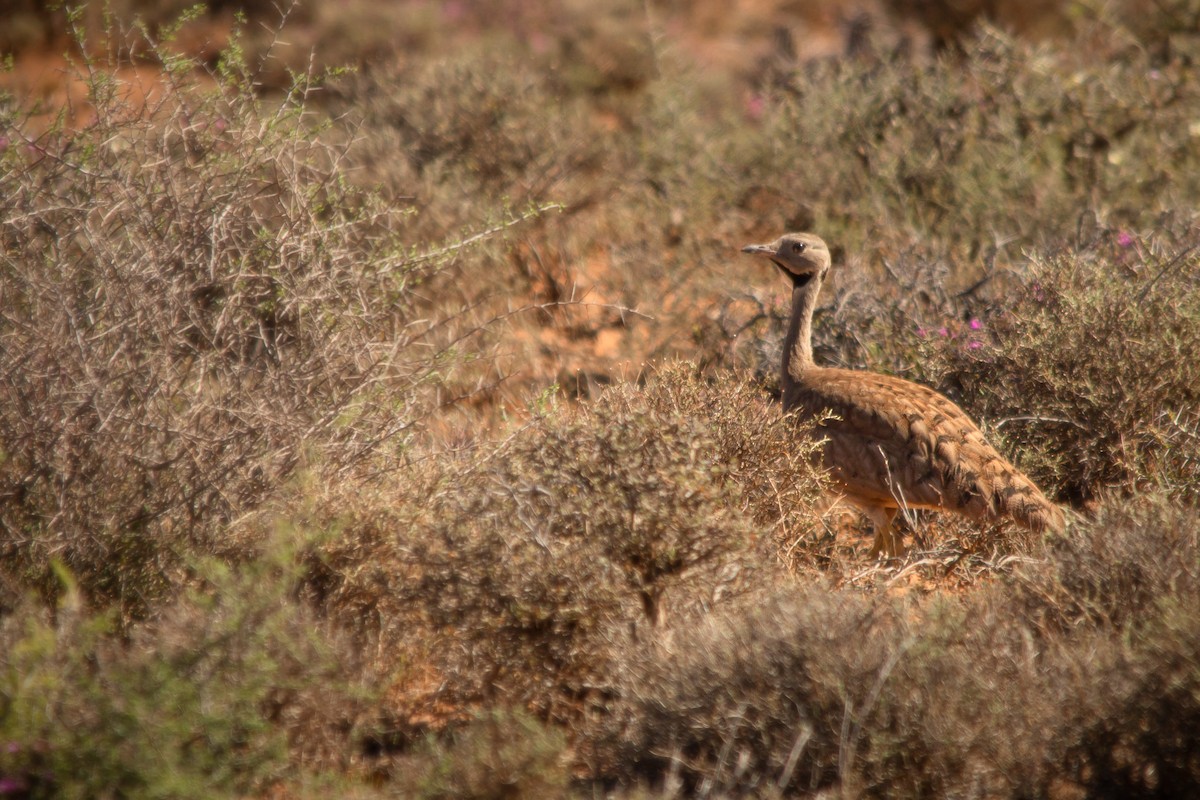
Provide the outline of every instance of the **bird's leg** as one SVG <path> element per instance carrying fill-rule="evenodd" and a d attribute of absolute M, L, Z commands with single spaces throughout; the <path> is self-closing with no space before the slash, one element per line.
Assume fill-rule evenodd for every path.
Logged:
<path fill-rule="evenodd" d="M 891 508 L 874 507 L 866 510 L 867 516 L 871 519 L 875 534 L 874 542 L 870 552 L 871 557 L 877 557 L 882 554 L 890 558 L 896 558 L 902 556 L 905 550 L 901 535 L 893 530 L 892 523 L 899 509 Z"/>

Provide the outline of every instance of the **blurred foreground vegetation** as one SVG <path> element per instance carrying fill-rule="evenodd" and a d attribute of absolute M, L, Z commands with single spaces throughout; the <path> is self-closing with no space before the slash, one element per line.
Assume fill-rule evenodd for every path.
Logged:
<path fill-rule="evenodd" d="M 722 17 L 706 4 L 566 3 L 484 24 L 504 3 L 403 4 L 388 11 L 396 43 L 360 45 L 381 19 L 293 8 L 288 24 L 360 47 L 356 55 L 287 56 L 288 28 L 212 27 L 219 12 L 118 6 L 108 22 L 83 12 L 33 20 L 79 34 L 71 107 L 33 96 L 15 58 L 0 98 L 0 797 L 931 797 L 1188 797 L 1200 780 L 1200 224 L 1200 5 L 1073 3 L 1018 32 L 1007 29 L 1021 2 L 959 18 L 951 5 L 863 4 L 833 18 L 802 2 Z M 797 427 L 772 401 L 788 299 L 780 282 L 737 251 L 789 229 L 816 230 L 834 246 L 836 267 L 815 324 L 818 360 L 918 379 L 954 397 L 1074 518 L 1065 534 L 1044 537 L 924 515 L 914 520 L 915 550 L 902 564 L 872 564 L 853 522 L 828 513 Z M 319 65 L 355 58 L 362 69 L 324 76 Z M 743 36 L 747 50 L 725 61 L 723 44 Z"/>

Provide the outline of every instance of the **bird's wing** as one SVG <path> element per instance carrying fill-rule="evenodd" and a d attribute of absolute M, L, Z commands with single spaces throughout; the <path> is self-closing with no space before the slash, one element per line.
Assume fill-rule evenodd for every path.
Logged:
<path fill-rule="evenodd" d="M 784 406 L 804 417 L 820 415 L 827 410 L 837 416 L 823 424 L 818 433 L 828 438 L 824 453 L 826 465 L 847 493 L 876 504 L 953 510 L 978 519 L 991 519 L 1008 513 L 1023 523 L 1039 529 L 1046 526 L 1029 515 L 1048 503 L 1038 488 L 987 442 L 976 424 L 954 402 L 930 389 L 896 377 L 866 372 L 821 368 L 809 370 L 804 380 L 790 387 Z"/>

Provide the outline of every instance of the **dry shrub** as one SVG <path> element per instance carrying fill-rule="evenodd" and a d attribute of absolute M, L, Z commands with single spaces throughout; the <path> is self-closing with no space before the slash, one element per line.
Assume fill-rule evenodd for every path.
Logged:
<path fill-rule="evenodd" d="M 353 98 L 374 92 L 383 79 L 393 88 L 362 107 L 365 135 L 355 151 L 359 159 L 385 170 L 381 177 L 398 186 L 410 186 L 425 173 L 431 173 L 437 183 L 459 175 L 481 186 L 507 185 L 513 177 L 529 169 L 545 169 L 545 158 L 556 154 L 558 142 L 539 138 L 548 130 L 526 124 L 529 117 L 553 102 L 541 81 L 519 65 L 481 59 L 424 65 L 416 70 L 394 72 L 382 79 L 378 76 L 354 74 L 342 80 L 340 90 Z"/>
<path fill-rule="evenodd" d="M 679 626 L 665 641 L 626 654 L 619 713 L 587 732 L 595 751 L 611 754 L 597 772 L 704 795 L 757 796 L 777 790 L 788 796 L 826 790 L 837 796 L 912 797 L 944 796 L 1027 797 L 1067 792 L 1106 797 L 1186 796 L 1200 786 L 1196 741 L 1189 733 L 1200 714 L 1200 652 L 1196 645 L 1200 527 L 1195 512 L 1173 509 L 1161 499 L 1138 513 L 1113 509 L 1095 522 L 1077 526 L 1026 563 L 1015 578 L 957 599 L 944 597 L 921 603 L 881 596 L 874 598 L 817 586 L 767 591 L 718 610 L 702 625 Z"/>
<path fill-rule="evenodd" d="M 974 258 L 1013 240 L 1039 247 L 1075 234 L 1082 208 L 1094 207 L 1093 196 L 1112 198 L 1102 209 L 1120 224 L 1145 225 L 1196 192 L 1189 117 L 1200 85 L 1182 58 L 1163 63 L 1135 47 L 1123 28 L 1089 25 L 1090 48 L 1049 50 L 985 28 L 965 44 L 962 59 L 942 59 L 928 66 L 904 61 L 838 61 L 798 72 L 787 89 L 797 100 L 781 102 L 766 124 L 792 147 L 803 146 L 812 157 L 788 162 L 782 181 L 820 174 L 805 199 L 827 213 L 821 229 L 844 245 L 863 240 L 890 257 L 912 244 L 933 257 Z M 1017 250 L 1000 254 L 1002 263 L 1017 259 Z"/>
<path fill-rule="evenodd" d="M 1200 635 L 1196 621 L 1199 608 L 1193 595 L 1180 602 L 1161 597 L 1159 610 L 1129 647 L 1110 647 L 1110 653 L 1071 653 L 1077 669 L 1085 664 L 1093 669 L 1088 681 L 1074 687 L 1062 705 L 1066 718 L 1059 731 L 1067 781 L 1083 789 L 1084 796 L 1101 798 L 1180 797 L 1194 795 L 1200 786 L 1200 748 L 1193 733 L 1200 722 Z"/>
<path fill-rule="evenodd" d="M 1055 646 L 1054 660 L 1063 664 L 1061 683 L 1048 687 L 1045 717 L 1055 722 L 1053 749 L 1062 759 L 1050 768 L 1091 798 L 1191 796 L 1200 786 L 1200 749 L 1192 732 L 1200 721 L 1200 558 L 1200 518 L 1194 510 L 1175 506 L 1169 498 L 1151 496 L 1130 505 L 1122 501 L 1107 503 L 1095 521 L 1050 544 L 1047 568 L 1023 575 L 1016 586 L 1022 612 L 1049 630 L 1062 625 L 1068 633 L 1049 639 Z"/>
<path fill-rule="evenodd" d="M 465 460 L 443 459 L 392 484 L 342 486 L 320 501 L 306 524 L 331 531 L 327 543 L 314 553 L 312 589 L 318 602 L 379 646 L 388 660 L 404 659 L 411 669 L 398 677 L 397 692 L 409 692 L 410 713 L 427 713 L 432 705 L 456 714 L 480 704 L 529 705 L 550 718 L 572 718 L 584 706 L 611 696 L 614 647 L 645 634 L 663 619 L 685 618 L 782 575 L 775 537 L 763 533 L 778 524 L 780 540 L 799 535 L 810 521 L 818 480 L 806 461 L 811 449 L 797 444 L 794 424 L 763 403 L 752 387 L 731 382 L 720 386 L 701 383 L 682 366 L 662 370 L 645 390 L 619 384 L 587 407 L 546 410 L 497 446 L 481 445 Z M 442 677 L 429 687 L 427 669 Z"/>
<path fill-rule="evenodd" d="M 1200 8 L 1194 0 L 1125 0 L 1121 2 L 1098 6 L 1100 13 L 1117 19 L 1133 33 L 1148 51 L 1163 59 L 1179 57 L 1194 59 L 1200 52 Z"/>
<path fill-rule="evenodd" d="M 1017 571 L 1012 589 L 1015 600 L 1021 602 L 1023 618 L 1047 633 L 1083 625 L 1119 628 L 1138 627 L 1144 620 L 1152 618 L 1164 600 L 1177 596 L 1188 601 L 1200 594 L 1200 532 L 1196 528 L 1196 513 L 1190 509 L 1174 508 L 1161 494 L 1129 500 L 1110 498 L 1090 522 L 1045 540 L 1046 561 L 1034 567 Z"/>
<path fill-rule="evenodd" d="M 512 384 L 543 385 L 565 366 L 608 375 L 616 358 L 639 362 L 679 356 L 719 364 L 742 361 L 766 375 L 777 372 L 775 354 L 737 351 L 784 315 L 763 294 L 782 287 L 764 272 L 748 271 L 736 248 L 795 226 L 817 230 L 835 247 L 835 320 L 817 320 L 822 354 L 837 363 L 910 370 L 911 340 L 899 351 L 888 342 L 896 326 L 937 328 L 1009 305 L 1008 293 L 1027 279 L 1030 249 L 1052 251 L 1080 241 L 1080 225 L 1135 232 L 1163 226 L 1163 215 L 1194 206 L 1200 172 L 1192 130 L 1200 86 L 1185 57 L 1141 50 L 1126 28 L 1102 19 L 1079 22 L 1088 46 L 1072 48 L 1035 44 L 983 27 L 956 52 L 930 62 L 879 52 L 758 71 L 750 96 L 698 73 L 685 48 L 661 47 L 655 77 L 627 93 L 596 98 L 561 80 L 518 43 L 489 40 L 490 49 L 460 47 L 450 62 L 369 73 L 348 83 L 337 109 L 366 122 L 363 146 L 350 155 L 399 196 L 415 195 L 430 229 L 452 229 L 481 219 L 479 204 L 562 202 L 567 212 L 532 229 L 510 253 L 476 261 L 453 288 L 484 304 L 508 301 L 512 293 L 552 298 L 587 289 L 650 313 L 655 321 L 618 327 L 618 352 L 589 359 L 590 332 L 561 315 L 532 317 L 563 336 L 524 331 L 508 340 L 515 351 Z"/>
<path fill-rule="evenodd" d="M 979 345 L 969 348 L 963 338 L 930 346 L 924 361 L 932 380 L 955 394 L 967 408 L 1001 428 L 1004 438 L 1027 453 L 1026 466 L 1047 487 L 1072 500 L 1088 500 L 1107 489 L 1130 491 L 1157 488 L 1194 503 L 1200 483 L 1200 370 L 1193 355 L 1200 350 L 1200 298 L 1194 288 L 1200 272 L 1194 234 L 1179 244 L 1137 241 L 1131 234 L 1123 233 L 1092 246 L 1037 259 L 1030 282 L 1005 312 L 988 321 Z"/>
<path fill-rule="evenodd" d="M 1029 281 L 1032 251 L 1087 250 L 1107 233 L 1138 238 L 1153 230 L 1177 235 L 1199 190 L 1192 121 L 1200 96 L 1200 86 L 1186 56 L 1173 51 L 1158 55 L 1138 47 L 1125 27 L 1095 20 L 1081 23 L 1088 46 L 1071 48 L 1032 44 L 986 27 L 964 42 L 961 55 L 924 63 L 889 54 L 819 62 L 764 77 L 762 116 L 748 133 L 736 134 L 717 122 L 708 127 L 723 148 L 720 172 L 690 169 L 689 194 L 704 196 L 698 185 L 718 179 L 740 194 L 763 186 L 779 194 L 760 213 L 769 239 L 795 219 L 823 235 L 835 249 L 831 304 L 816 319 L 819 357 L 829 363 L 921 375 L 914 332 L 953 328 L 1012 308 L 1014 295 Z M 765 303 L 760 316 L 768 338 L 781 335 L 787 311 Z M 734 353 L 765 374 L 776 372 L 777 355 L 768 351 Z M 706 196 L 703 208 L 689 208 L 688 220 L 730 208 L 732 201 L 713 205 Z M 678 150 L 674 137 L 664 132 L 651 146 Z M 746 321 L 720 319 L 725 330 L 741 331 Z M 713 226 L 700 224 L 696 233 L 707 234 Z"/>
<path fill-rule="evenodd" d="M 727 468 L 741 498 L 741 509 L 758 529 L 769 535 L 787 567 L 795 573 L 828 566 L 833 555 L 833 540 L 817 518 L 825 485 L 821 474 L 813 468 L 816 447 L 807 437 L 812 423 L 798 423 L 794 418 L 782 416 L 777 405 L 759 384 L 720 370 L 704 376 L 684 361 L 661 367 L 649 374 L 650 388 L 644 395 L 651 411 L 662 413 L 682 413 L 702 421 L 707 434 L 712 437 L 718 462 Z"/>
<path fill-rule="evenodd" d="M 629 656 L 622 714 L 593 730 L 595 750 L 614 754 L 602 768 L 614 769 L 624 780 L 677 781 L 686 794 L 732 796 L 794 796 L 827 791 L 833 796 L 919 797 L 944 795 L 968 785 L 987 786 L 999 797 L 1009 778 L 988 761 L 1000 757 L 985 750 L 1022 719 L 1023 706 L 1008 704 L 1037 672 L 1027 659 L 1022 630 L 992 609 L 976 615 L 949 602 L 934 601 L 926 608 L 884 596 L 872 597 L 819 585 L 765 593 L 714 615 L 704 625 L 675 632 L 668 645 Z M 1028 756 L 1031 747 L 1018 741 L 1010 748 Z M 1014 773 L 1011 784 L 1025 777 Z"/>
<path fill-rule="evenodd" d="M 48 565 L 57 558 L 75 573 L 90 602 L 116 602 L 141 615 L 177 576 L 188 547 L 211 551 L 226 520 L 261 501 L 305 459 L 337 471 L 396 451 L 418 416 L 423 382 L 454 361 L 443 344 L 457 334 L 446 315 L 423 313 L 417 287 L 459 251 L 455 246 L 421 258 L 398 242 L 404 214 L 344 185 L 340 153 L 316 142 L 306 119 L 307 80 L 272 107 L 261 106 L 234 49 L 227 56 L 211 90 L 195 77 L 195 63 L 175 57 L 149 105 L 127 103 L 128 86 L 89 64 L 87 77 L 98 120 L 79 132 L 58 128 L 21 142 L 20 116 L 6 110 L 3 124 L 16 138 L 0 154 L 0 545 L 7 569 L 51 595 L 55 589 Z"/>
<path fill-rule="evenodd" d="M 550 190 L 574 170 L 600 159 L 603 142 L 595 138 L 599 130 L 588 122 L 586 106 L 557 88 L 548 73 L 539 71 L 513 51 L 467 52 L 447 61 L 426 62 L 377 72 L 347 75 L 333 83 L 336 111 L 361 124 L 361 133 L 349 152 L 352 162 L 369 168 L 369 177 L 402 196 L 417 193 L 416 202 L 433 218 L 425 223 L 449 229 L 490 212 L 501 197 L 517 205 L 561 198 Z"/>
<path fill-rule="evenodd" d="M 804 787 L 811 791 L 829 787 L 836 779 L 842 721 L 853 706 L 870 716 L 877 698 L 868 697 L 890 649 L 898 644 L 894 609 L 876 607 L 870 600 L 851 594 L 837 597 L 826 591 L 791 591 L 760 596 L 699 626 L 680 631 L 655 656 L 628 660 L 636 677 L 626 699 L 633 709 L 626 720 L 628 740 L 615 747 L 615 763 L 626 771 L 626 779 L 640 775 L 654 779 L 670 772 L 678 775 L 689 792 L 726 792 L 755 784 Z"/>

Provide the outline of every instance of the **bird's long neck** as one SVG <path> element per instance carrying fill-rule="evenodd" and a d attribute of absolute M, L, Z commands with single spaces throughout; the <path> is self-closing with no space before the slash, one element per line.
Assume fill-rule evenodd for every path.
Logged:
<path fill-rule="evenodd" d="M 789 386 L 801 380 L 803 373 L 814 366 L 812 347 L 812 317 L 821 285 L 820 276 L 813 276 L 803 285 L 797 284 L 793 289 L 791 314 L 783 348 L 783 370 L 781 378 L 781 388 L 786 392 Z"/>

